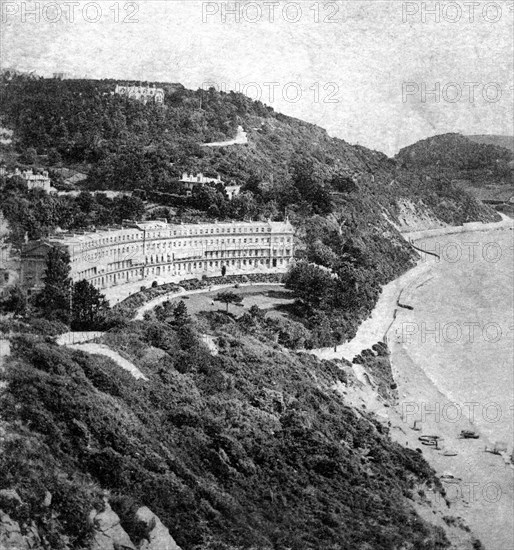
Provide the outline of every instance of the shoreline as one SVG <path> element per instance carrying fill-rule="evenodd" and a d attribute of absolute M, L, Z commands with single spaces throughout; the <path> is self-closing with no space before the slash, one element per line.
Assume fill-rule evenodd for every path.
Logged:
<path fill-rule="evenodd" d="M 318 348 L 304 351 L 315 355 L 321 359 L 338 359 L 343 358 L 350 361 L 365 349 L 370 349 L 372 345 L 385 339 L 395 319 L 398 298 L 406 291 L 415 285 L 418 280 L 431 273 L 433 266 L 437 264 L 436 258 L 427 251 L 415 266 L 384 286 L 378 301 L 370 316 L 361 323 L 354 338 L 348 342 L 338 345 L 336 352 L 333 347 Z M 500 213 L 503 219 L 499 222 L 483 223 L 475 222 L 461 226 L 449 226 L 440 228 L 406 232 L 402 232 L 402 236 L 407 240 L 417 241 L 421 239 L 426 239 L 454 234 L 472 233 L 496 230 L 505 231 L 514 229 L 514 220 Z"/>
<path fill-rule="evenodd" d="M 450 419 L 452 402 L 411 355 L 407 346 L 395 332 L 400 323 L 417 313 L 397 306 L 399 301 L 408 304 L 414 299 L 417 290 L 430 282 L 437 274 L 438 259 L 425 253 L 416 266 L 383 287 L 381 296 L 370 317 L 360 325 L 356 335 L 351 341 L 339 346 L 336 353 L 331 347 L 309 351 L 322 359 L 346 359 L 351 361 L 355 356 L 379 341 L 387 342 L 390 352 L 391 366 L 393 377 L 398 387 L 398 402 L 390 406 L 379 399 L 356 365 L 351 365 L 356 377 L 364 387 L 344 392 L 347 399 L 365 405 L 367 409 L 389 424 L 391 438 L 403 446 L 413 449 L 420 449 L 424 457 L 442 480 L 449 507 L 442 497 L 432 494 L 431 499 L 440 500 L 433 506 L 442 508 L 446 515 L 462 518 L 475 536 L 481 540 L 485 550 L 512 550 L 514 527 L 514 469 L 508 457 L 485 452 L 484 447 L 491 446 L 491 441 L 483 435 L 467 414 L 456 420 Z M 501 222 L 454 227 L 404 233 L 404 237 L 414 241 L 455 234 L 513 230 L 513 220 L 504 216 Z M 420 435 L 436 435 L 440 437 L 439 449 L 422 445 L 418 439 Z M 470 429 L 480 434 L 480 439 L 459 439 L 460 431 Z M 422 424 L 418 420 L 424 404 L 427 408 Z M 430 407 L 434 408 L 435 403 L 441 415 L 430 414 Z M 441 418 L 443 411 L 447 412 L 446 418 Z"/>
<path fill-rule="evenodd" d="M 412 230 L 408 231 L 404 230 L 400 230 L 400 232 L 405 239 L 414 241 L 427 238 L 443 236 L 453 234 L 483 231 L 510 229 L 513 227 L 514 220 L 503 213 L 499 212 L 502 220 L 498 222 L 490 222 L 486 223 L 478 222 L 472 222 L 466 223 L 460 226 L 450 226 L 428 229 Z"/>
<path fill-rule="evenodd" d="M 485 451 L 485 447 L 492 448 L 493 443 L 474 422 L 470 410 L 463 410 L 462 416 L 451 416 L 456 409 L 451 398 L 445 395 L 409 351 L 409 344 L 395 334 L 404 319 L 416 319 L 416 313 L 396 307 L 386 338 L 391 354 L 391 365 L 393 377 L 398 386 L 398 404 L 385 411 L 391 424 L 391 437 L 400 444 L 413 448 L 420 448 L 424 457 L 440 476 L 450 504 L 448 515 L 462 517 L 471 530 L 482 542 L 486 550 L 512 550 L 514 527 L 514 469 L 508 453 L 494 454 Z M 512 230 L 512 219 L 505 219 L 495 224 L 486 224 L 469 228 L 465 232 L 460 228 L 443 233 L 439 230 L 424 232 L 415 239 L 427 239 L 454 234 Z M 429 282 L 431 268 L 436 275 L 437 260 L 429 258 L 426 265 L 430 266 L 418 280 L 410 280 L 401 290 L 399 296 L 408 303 L 415 300 L 416 290 Z M 440 436 L 440 449 L 420 445 L 419 436 L 428 434 Z M 479 435 L 481 439 L 459 439 L 461 430 L 473 430 Z M 509 454 L 513 450 L 509 444 Z"/>

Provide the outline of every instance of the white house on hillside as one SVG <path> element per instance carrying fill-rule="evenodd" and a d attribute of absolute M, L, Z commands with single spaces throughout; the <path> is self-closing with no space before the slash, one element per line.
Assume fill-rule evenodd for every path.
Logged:
<path fill-rule="evenodd" d="M 51 185 L 51 181 L 47 171 L 43 171 L 40 173 L 34 173 L 32 169 L 22 170 L 15 168 L 14 172 L 8 171 L 4 167 L 0 167 L 0 176 L 4 176 L 11 178 L 16 176 L 22 178 L 26 182 L 29 189 L 39 188 L 44 190 L 47 192 L 52 192 L 56 191 Z"/>
<path fill-rule="evenodd" d="M 223 185 L 229 199 L 231 200 L 240 193 L 241 185 L 227 184 L 224 182 L 218 174 L 216 178 L 208 177 L 204 176 L 202 172 L 195 175 L 184 172 L 181 179 L 178 181 L 182 184 L 182 188 L 186 191 L 186 195 L 191 195 L 192 190 L 196 185 L 215 184 L 219 184 Z"/>

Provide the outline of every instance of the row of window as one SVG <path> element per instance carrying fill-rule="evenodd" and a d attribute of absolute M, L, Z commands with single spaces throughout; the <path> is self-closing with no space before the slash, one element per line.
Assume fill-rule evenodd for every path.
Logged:
<path fill-rule="evenodd" d="M 214 234 L 234 234 L 263 233 L 272 231 L 271 227 L 252 228 L 240 227 L 226 228 L 198 229 L 166 231 L 162 231 L 147 233 L 147 240 L 166 238 L 170 238 L 176 236 L 188 236 Z M 116 243 L 139 240 L 143 239 L 144 231 L 118 235 L 112 235 L 86 242 L 82 245 L 82 249 L 89 249 Z"/>
<path fill-rule="evenodd" d="M 143 245 L 133 245 L 127 247 L 107 249 L 108 250 L 100 250 L 94 253 L 82 255 L 81 257 L 75 255 L 72 259 L 72 262 L 83 261 L 91 261 L 110 256 L 115 256 L 121 254 L 131 254 L 135 255 L 143 250 Z M 180 247 L 188 247 L 208 244 L 221 246 L 231 244 L 229 239 L 226 244 L 223 238 L 220 243 L 218 239 L 209 242 L 199 241 L 190 242 L 184 241 L 171 241 L 167 243 L 155 243 L 146 246 L 146 250 L 151 251 L 156 251 L 170 249 Z M 238 245 L 250 244 L 269 243 L 271 239 L 262 239 L 254 238 L 245 239 L 238 238 Z M 291 238 L 281 238 L 275 238 L 274 242 L 282 244 L 286 243 L 291 244 Z M 236 245 L 236 239 L 232 239 L 232 243 Z"/>
<path fill-rule="evenodd" d="M 271 255 L 276 256 L 291 256 L 291 249 L 274 249 L 271 253 L 269 249 L 259 249 L 241 250 L 217 251 L 205 251 L 205 258 L 231 258 L 257 256 L 262 256 L 267 257 Z M 171 253 L 166 254 L 145 256 L 145 264 L 162 263 L 174 261 Z M 118 262 L 109 263 L 106 270 L 110 272 L 129 267 L 133 264 L 133 260 L 125 260 Z M 81 272 L 85 278 L 89 278 L 91 275 L 96 273 L 96 268 L 92 268 Z M 84 259 L 92 261 L 96 258 L 92 254 Z M 190 256 L 203 256 L 203 254 L 193 254 Z"/>
<path fill-rule="evenodd" d="M 258 256 L 269 257 L 271 252 L 267 249 L 260 250 L 239 251 L 226 251 L 228 252 L 221 251 L 205 252 L 205 258 L 232 258 Z M 151 255 L 145 257 L 146 264 L 172 262 L 173 260 L 172 255 L 168 254 L 166 255 Z M 273 251 L 273 255 L 290 256 L 290 249 L 280 251 L 276 250 Z M 181 260 L 175 260 L 176 262 Z"/>
<path fill-rule="evenodd" d="M 166 237 L 177 236 L 217 234 L 228 234 L 232 233 L 236 234 L 251 233 L 263 233 L 272 231 L 272 227 L 255 227 L 237 226 L 231 227 L 221 227 L 201 229 L 194 227 L 190 229 L 184 229 L 171 231 L 160 231 L 148 232 L 147 235 L 149 239 L 156 238 L 162 238 Z"/>

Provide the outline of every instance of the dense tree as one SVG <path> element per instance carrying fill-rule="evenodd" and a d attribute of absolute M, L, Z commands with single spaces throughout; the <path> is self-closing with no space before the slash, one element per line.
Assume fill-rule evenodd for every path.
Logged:
<path fill-rule="evenodd" d="M 15 284 L 9 291 L 7 296 L 0 305 L 1 309 L 6 312 L 11 312 L 17 315 L 25 315 L 27 308 L 27 296 L 25 291 L 19 286 Z"/>
<path fill-rule="evenodd" d="M 175 307 L 173 312 L 174 322 L 176 326 L 183 326 L 191 323 L 191 318 L 188 313 L 187 307 L 184 301 L 181 299 Z"/>
<path fill-rule="evenodd" d="M 299 261 L 292 265 L 287 273 L 284 281 L 286 288 L 293 290 L 296 296 L 306 305 L 310 308 L 321 308 L 330 298 L 334 288 L 334 281 L 329 271 L 309 262 L 303 261 Z"/>
<path fill-rule="evenodd" d="M 302 159 L 295 162 L 292 168 L 292 182 L 298 193 L 300 200 L 308 202 L 312 207 L 314 213 L 325 214 L 331 211 L 332 206 L 329 193 L 326 188 L 324 183 L 316 171 L 313 163 Z"/>
<path fill-rule="evenodd" d="M 43 278 L 44 282 L 44 286 L 40 293 L 36 296 L 36 304 L 45 318 L 60 320 L 68 324 L 70 316 L 70 311 L 71 289 L 72 284 L 69 274 L 71 269 L 69 263 L 70 261 L 69 254 L 65 251 L 57 247 L 52 247 L 48 253 L 46 261 L 46 269 Z"/>
<path fill-rule="evenodd" d="M 119 223 L 126 219 L 131 220 L 138 220 L 142 219 L 145 210 L 143 201 L 139 198 L 126 195 L 122 195 L 116 202 L 114 217 L 116 222 Z"/>
<path fill-rule="evenodd" d="M 353 178 L 341 173 L 337 173 L 331 178 L 330 182 L 331 186 L 337 191 L 343 193 L 351 193 L 357 191 L 358 187 Z"/>
<path fill-rule="evenodd" d="M 28 148 L 24 150 L 21 156 L 21 161 L 26 164 L 32 165 L 33 164 L 37 161 L 37 152 L 35 148 L 33 147 L 28 147 Z"/>
<path fill-rule="evenodd" d="M 72 328 L 75 330 L 100 330 L 105 319 L 106 314 L 108 311 L 108 303 L 104 295 L 86 280 L 76 282 L 73 286 L 72 295 Z"/>
<path fill-rule="evenodd" d="M 237 305 L 243 303 L 243 297 L 231 291 L 225 291 L 217 294 L 214 300 L 226 304 L 226 310 L 228 313 L 229 304 Z"/>
<path fill-rule="evenodd" d="M 63 159 L 62 158 L 62 154 L 61 156 L 60 152 L 55 149 L 51 149 L 48 154 L 48 164 L 51 166 L 57 166 L 61 164 Z"/>

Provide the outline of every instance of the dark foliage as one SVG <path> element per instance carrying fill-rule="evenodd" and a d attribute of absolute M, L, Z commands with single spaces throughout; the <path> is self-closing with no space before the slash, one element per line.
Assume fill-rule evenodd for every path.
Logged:
<path fill-rule="evenodd" d="M 40 293 L 36 296 L 35 302 L 41 313 L 46 319 L 58 320 L 68 324 L 70 317 L 71 295 L 72 283 L 69 274 L 71 269 L 69 264 L 70 258 L 67 252 L 57 247 L 52 247 L 48 253 L 46 261 L 46 269 L 43 278 L 44 282 L 44 286 Z"/>
<path fill-rule="evenodd" d="M 17 489 L 41 531 L 68 535 L 76 546 L 88 535 L 84 518 L 96 502 L 100 486 L 116 495 L 115 506 L 124 518 L 135 505 L 147 505 L 162 519 L 183 549 L 217 548 L 334 549 L 392 549 L 410 542 L 417 549 L 435 550 L 449 547 L 443 535 L 417 517 L 406 499 L 419 483 L 435 484 L 433 473 L 420 454 L 390 442 L 386 428 L 365 413 L 353 411 L 331 387 L 343 374 L 336 365 L 304 355 L 288 356 L 249 337 L 243 341 L 228 334 L 219 334 L 220 354 L 214 357 L 196 340 L 185 340 L 168 325 L 140 322 L 109 336 L 110 345 L 125 347 L 151 380 L 139 383 L 109 360 L 25 338 L 13 342 L 13 357 L 5 374 L 10 384 L 3 400 L 3 417 L 11 423 L 17 420 L 20 445 L 32 448 L 0 455 L 2 486 Z M 45 516 L 38 512 L 44 490 L 60 495 Z M 158 362 L 144 360 L 148 351 L 158 348 L 166 355 Z M 46 516 L 55 518 L 51 526 L 45 522 Z"/>

